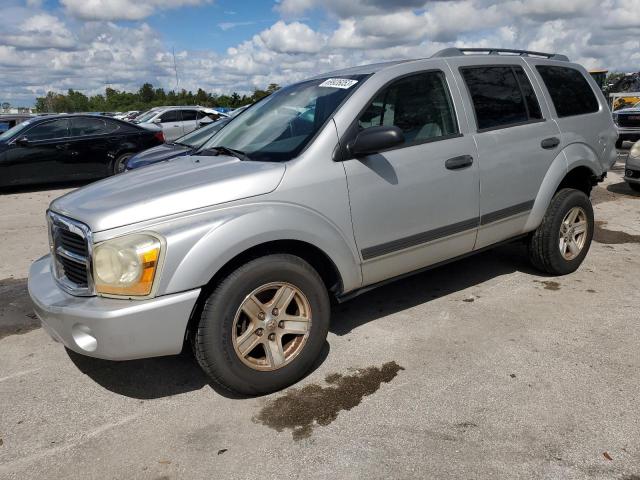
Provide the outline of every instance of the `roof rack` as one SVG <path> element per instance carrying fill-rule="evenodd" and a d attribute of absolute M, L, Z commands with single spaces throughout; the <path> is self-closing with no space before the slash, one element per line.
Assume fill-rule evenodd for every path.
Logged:
<path fill-rule="evenodd" d="M 569 61 L 568 57 L 564 55 L 513 49 L 489 48 L 457 48 L 453 47 L 444 49 L 432 55 L 432 58 L 443 57 L 448 57 L 463 56 L 469 53 L 475 54 L 483 53 L 489 55 L 494 55 L 507 54 L 526 57 L 539 57 L 561 61 Z"/>

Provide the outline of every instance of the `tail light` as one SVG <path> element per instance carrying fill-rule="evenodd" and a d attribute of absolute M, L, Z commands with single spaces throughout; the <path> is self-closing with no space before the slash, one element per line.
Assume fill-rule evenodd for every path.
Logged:
<path fill-rule="evenodd" d="M 165 141 L 165 140 L 164 136 L 163 131 L 159 131 L 155 133 L 154 136 L 159 142 L 164 143 Z"/>

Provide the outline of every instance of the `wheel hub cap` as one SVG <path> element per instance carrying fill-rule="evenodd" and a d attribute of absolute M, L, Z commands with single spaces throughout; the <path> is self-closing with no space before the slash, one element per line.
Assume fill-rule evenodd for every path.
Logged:
<path fill-rule="evenodd" d="M 560 226 L 559 239 L 559 246 L 560 252 L 564 259 L 569 260 L 575 259 L 581 252 L 586 242 L 587 234 L 587 216 L 585 210 L 581 207 L 572 207 L 565 216 Z"/>
<path fill-rule="evenodd" d="M 235 352 L 243 363 L 255 370 L 270 371 L 279 369 L 291 362 L 303 350 L 309 335 L 311 324 L 311 310 L 309 302 L 301 290 L 291 284 L 283 282 L 273 282 L 257 288 L 246 297 L 238 309 L 234 318 L 232 339 Z"/>

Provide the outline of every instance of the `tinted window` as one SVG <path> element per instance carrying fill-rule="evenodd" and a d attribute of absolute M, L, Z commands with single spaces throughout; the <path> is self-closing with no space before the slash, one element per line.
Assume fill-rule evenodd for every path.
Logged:
<path fill-rule="evenodd" d="M 119 125 L 113 122 L 98 118 L 73 118 L 71 121 L 71 136 L 82 136 L 106 134 L 110 133 L 119 128 Z"/>
<path fill-rule="evenodd" d="M 536 66 L 548 90 L 559 117 L 563 117 L 597 112 L 599 108 L 598 102 L 593 91 L 581 72 L 571 68 L 551 66 Z"/>
<path fill-rule="evenodd" d="M 474 107 L 479 130 L 497 128 L 526 122 L 530 120 L 527 104 L 516 75 L 516 66 L 490 66 L 485 67 L 473 67 L 460 69 L 471 96 Z M 533 114 L 537 113 L 538 117 L 532 116 L 533 119 L 540 118 L 537 102 Z"/>
<path fill-rule="evenodd" d="M 457 123 L 450 95 L 442 72 L 427 72 L 400 79 L 392 84 L 380 93 L 376 97 L 360 117 L 358 122 L 361 129 L 376 126 L 385 125 L 389 126 L 394 125 L 402 129 L 407 144 L 416 143 L 458 133 Z"/>
<path fill-rule="evenodd" d="M 195 121 L 197 116 L 197 112 L 194 110 L 184 110 L 180 113 L 182 113 L 182 120 L 185 121 Z"/>
<path fill-rule="evenodd" d="M 68 137 L 69 135 L 68 119 L 61 119 L 37 125 L 26 132 L 27 138 L 32 141 L 45 140 Z"/>
<path fill-rule="evenodd" d="M 542 119 L 542 115 L 540 109 L 539 104 L 532 86 L 529 79 L 521 67 L 514 67 L 514 71 L 516 74 L 517 79 L 521 88 L 522 93 L 525 99 L 528 115 L 530 119 Z"/>
<path fill-rule="evenodd" d="M 177 110 L 174 110 L 163 113 L 160 118 L 161 119 L 161 123 L 176 122 L 177 122 L 181 121 L 180 112 Z"/>

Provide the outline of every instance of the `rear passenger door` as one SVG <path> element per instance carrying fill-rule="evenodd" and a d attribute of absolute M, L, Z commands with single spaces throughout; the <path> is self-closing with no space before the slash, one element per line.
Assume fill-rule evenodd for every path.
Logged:
<path fill-rule="evenodd" d="M 111 159 L 107 157 L 109 151 L 112 144 L 109 135 L 114 132 L 120 126 L 114 122 L 98 117 L 93 118 L 87 117 L 71 117 L 71 129 L 70 148 L 76 154 L 73 158 L 74 170 L 79 177 L 91 178 L 102 177 L 106 175 L 108 171 L 107 167 Z"/>
<path fill-rule="evenodd" d="M 164 135 L 165 141 L 170 142 L 175 140 L 185 134 L 183 129 L 181 113 L 179 110 L 169 110 L 160 115 L 160 122 Z"/>
<path fill-rule="evenodd" d="M 444 69 L 412 73 L 394 80 L 377 92 L 347 131 L 340 143 L 346 144 L 364 129 L 382 125 L 395 125 L 403 131 L 406 141 L 397 147 L 379 153 L 357 158 L 344 158 L 349 190 L 355 238 L 363 260 L 362 271 L 365 285 L 409 272 L 472 251 L 476 236 L 478 217 L 478 171 L 475 145 L 467 130 L 467 124 L 456 88 L 452 97 L 450 86 L 453 81 Z"/>
<path fill-rule="evenodd" d="M 448 60 L 461 84 L 461 90 L 466 93 L 465 102 L 475 124 L 473 136 L 477 145 L 480 174 L 480 225 L 475 248 L 479 249 L 525 232 L 527 220 L 544 177 L 553 161 L 560 151 L 560 130 L 551 116 L 537 81 L 531 81 L 531 72 L 522 60 L 498 58 L 492 60 L 496 64 L 487 65 L 486 58 L 467 58 Z"/>
<path fill-rule="evenodd" d="M 197 110 L 181 110 L 182 118 L 182 122 L 184 135 L 191 132 L 198 128 L 197 121 L 197 114 L 198 114 Z"/>

